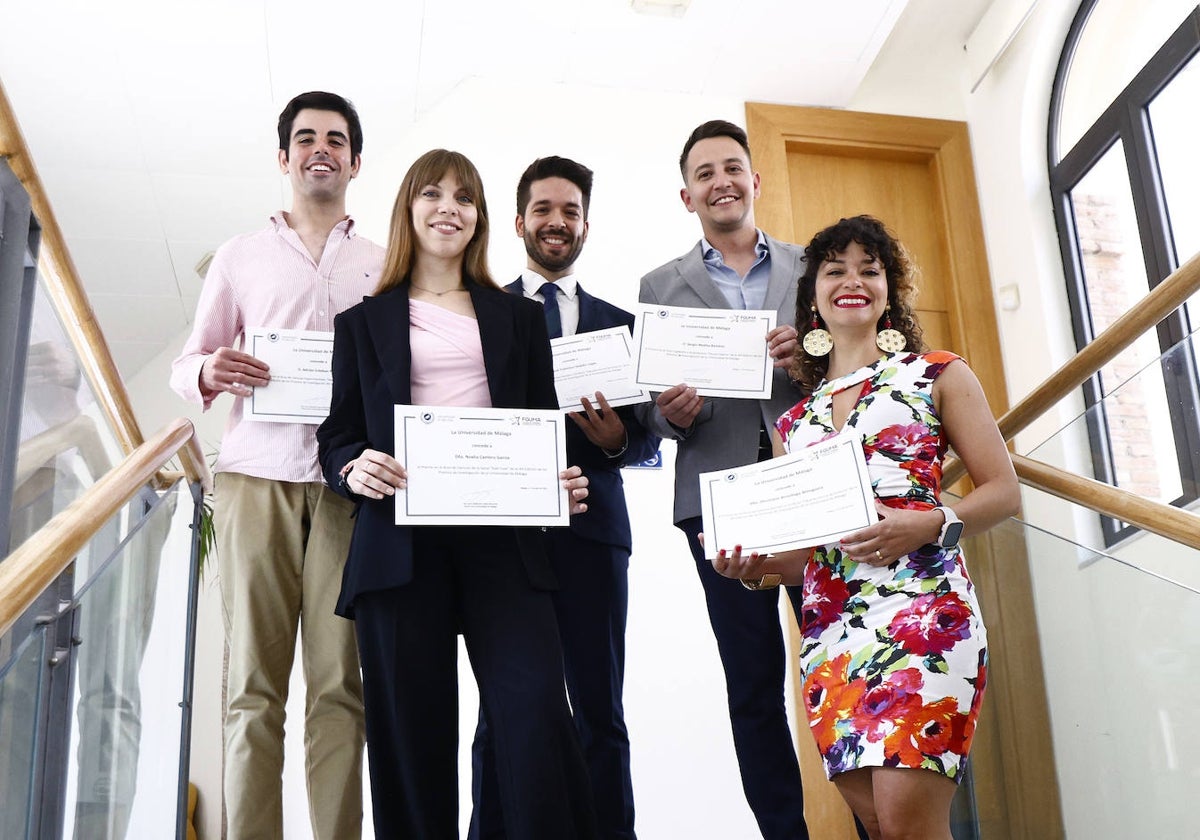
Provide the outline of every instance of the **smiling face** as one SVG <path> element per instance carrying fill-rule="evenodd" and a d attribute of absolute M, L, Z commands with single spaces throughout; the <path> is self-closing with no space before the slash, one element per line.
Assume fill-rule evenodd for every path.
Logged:
<path fill-rule="evenodd" d="M 356 176 L 360 160 L 351 154 L 348 125 L 345 118 L 336 111 L 303 109 L 294 118 L 288 149 L 279 151 L 280 170 L 290 177 L 294 198 L 298 200 L 308 199 L 321 202 L 343 201 L 349 181 Z"/>
<path fill-rule="evenodd" d="M 851 329 L 874 331 L 888 304 L 888 286 L 887 275 L 881 262 L 856 241 L 850 241 L 845 249 L 822 261 L 817 272 L 815 288 L 815 302 L 822 319 L 830 330 Z"/>
<path fill-rule="evenodd" d="M 530 183 L 530 199 L 522 215 L 515 218 L 516 233 L 524 239 L 528 260 L 528 267 L 537 271 L 549 280 L 555 280 L 570 273 L 587 238 L 588 224 L 584 217 L 583 194 L 579 187 L 565 178 L 549 177 Z"/>
<path fill-rule="evenodd" d="M 685 164 L 685 187 L 681 192 L 681 197 L 688 210 L 697 214 L 706 233 L 729 233 L 754 226 L 753 203 L 759 194 L 759 175 L 752 171 L 745 151 L 737 141 L 730 137 L 720 136 L 699 140 L 689 151 Z"/>
<path fill-rule="evenodd" d="M 476 232 L 478 214 L 476 199 L 453 172 L 447 172 L 435 183 L 427 184 L 419 188 L 410 206 L 418 261 L 422 256 L 442 259 L 460 259 Z"/>

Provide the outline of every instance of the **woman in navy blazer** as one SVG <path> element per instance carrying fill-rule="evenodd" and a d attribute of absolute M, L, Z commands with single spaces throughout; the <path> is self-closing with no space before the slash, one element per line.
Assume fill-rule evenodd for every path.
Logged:
<path fill-rule="evenodd" d="M 439 395 L 458 388 L 456 398 L 501 408 L 556 408 L 552 361 L 542 310 L 533 302 L 505 293 L 492 280 L 486 265 L 488 221 L 481 181 L 475 167 L 462 154 L 436 149 L 419 158 L 404 177 L 395 203 L 383 276 L 377 293 L 335 319 L 331 412 L 318 431 L 319 457 L 327 482 L 359 505 L 337 612 L 355 620 L 361 662 L 375 831 L 379 838 L 455 838 L 458 830 L 457 735 L 457 634 L 462 633 L 479 687 L 481 707 L 493 732 L 507 837 L 512 838 L 590 838 L 597 835 L 590 788 L 564 693 L 561 649 L 549 591 L 556 587 L 540 529 L 507 527 L 405 527 L 394 525 L 393 494 L 406 486 L 405 468 L 394 459 L 394 404 L 413 404 L 414 387 Z M 460 355 L 453 343 L 431 349 L 429 334 L 411 326 L 425 318 L 444 319 L 474 338 L 469 318 L 477 322 L 483 369 L 471 352 Z M 563 474 L 574 501 L 587 495 L 575 468 Z M 453 377 L 430 376 L 434 359 L 453 368 Z"/>

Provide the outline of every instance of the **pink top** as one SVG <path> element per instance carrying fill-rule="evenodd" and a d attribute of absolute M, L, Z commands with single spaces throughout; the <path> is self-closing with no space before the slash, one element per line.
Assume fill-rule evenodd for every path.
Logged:
<path fill-rule="evenodd" d="M 295 231 L 288 226 L 283 212 L 272 215 L 268 228 L 236 237 L 219 248 L 209 268 L 193 322 L 193 331 L 172 367 L 171 387 L 185 399 L 207 410 L 217 394 L 200 390 L 199 377 L 204 360 L 222 346 L 244 349 L 245 329 L 263 327 L 333 332 L 333 317 L 373 292 L 382 269 L 384 249 L 356 233 L 352 219 L 343 220 L 330 232 L 319 264 L 315 263 Z M 323 481 L 317 461 L 316 424 L 243 422 L 243 398 L 235 396 L 214 470 L 240 473 L 267 479 L 295 482 Z"/>
<path fill-rule="evenodd" d="M 410 299 L 410 384 L 413 404 L 467 407 L 492 407 L 477 319 L 458 314 L 431 303 Z"/>

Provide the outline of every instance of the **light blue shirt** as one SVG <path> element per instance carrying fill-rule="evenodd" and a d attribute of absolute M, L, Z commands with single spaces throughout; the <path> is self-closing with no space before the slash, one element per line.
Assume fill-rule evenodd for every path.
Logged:
<path fill-rule="evenodd" d="M 756 260 L 744 278 L 724 262 L 723 255 L 703 237 L 700 242 L 703 260 L 708 274 L 727 300 L 731 309 L 742 310 L 763 310 L 769 283 L 770 267 L 770 256 L 764 232 L 757 229 Z"/>

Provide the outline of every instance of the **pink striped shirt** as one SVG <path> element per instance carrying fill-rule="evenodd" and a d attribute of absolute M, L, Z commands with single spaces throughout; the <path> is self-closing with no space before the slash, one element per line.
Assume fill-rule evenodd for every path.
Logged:
<path fill-rule="evenodd" d="M 193 330 L 179 357 L 173 362 L 170 385 L 181 397 L 208 410 L 217 394 L 201 391 L 199 376 L 204 361 L 221 346 L 244 349 L 245 329 L 267 327 L 333 332 L 333 317 L 371 294 L 378 283 L 384 257 L 384 249 L 355 233 L 353 219 L 342 220 L 330 233 L 319 263 L 315 263 L 295 231 L 287 225 L 283 212 L 272 215 L 268 228 L 236 237 L 219 248 L 209 268 L 193 322 Z M 294 482 L 322 481 L 317 459 L 316 424 L 243 422 L 243 397 L 235 397 L 213 471 L 235 472 L 267 479 Z"/>

